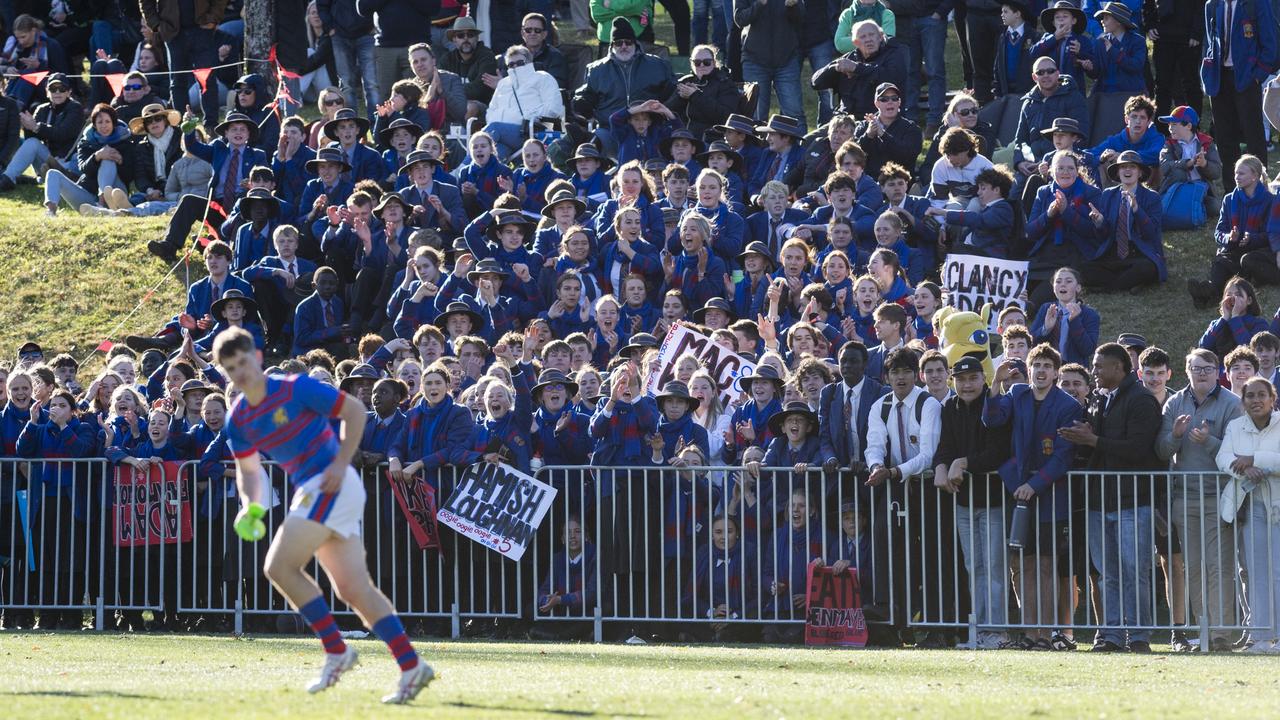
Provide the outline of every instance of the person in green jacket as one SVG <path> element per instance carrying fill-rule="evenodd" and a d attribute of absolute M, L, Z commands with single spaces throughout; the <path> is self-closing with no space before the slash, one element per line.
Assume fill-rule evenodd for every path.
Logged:
<path fill-rule="evenodd" d="M 841 53 L 848 53 L 853 51 L 852 27 L 860 21 L 869 19 L 873 20 L 879 25 L 886 36 L 891 37 L 896 36 L 896 23 L 893 11 L 887 8 L 882 0 L 855 0 L 849 7 L 842 11 L 838 19 L 838 25 L 835 32 L 834 43 L 837 50 Z"/>
<path fill-rule="evenodd" d="M 610 41 L 610 31 L 615 18 L 622 17 L 628 19 L 637 37 L 652 23 L 653 11 L 653 0 L 590 0 L 590 16 L 597 23 L 597 37 L 600 43 L 607 45 Z"/>

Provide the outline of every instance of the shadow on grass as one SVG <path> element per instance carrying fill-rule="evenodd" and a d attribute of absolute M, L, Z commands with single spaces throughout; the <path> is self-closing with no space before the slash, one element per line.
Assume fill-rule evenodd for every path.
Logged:
<path fill-rule="evenodd" d="M 445 705 L 468 710 L 533 713 L 541 715 L 576 717 L 593 717 L 601 715 L 607 715 L 611 717 L 640 717 L 643 715 L 622 713 L 611 711 L 607 713 L 561 709 L 534 708 L 516 707 L 497 705 L 486 705 L 464 702 L 452 702 Z"/>
<path fill-rule="evenodd" d="M 106 690 L 89 691 L 71 690 L 34 690 L 30 691 L 13 691 L 0 693 L 2 695 L 33 697 L 82 698 L 105 698 L 127 700 L 161 700 L 162 698 L 157 696 Z"/>

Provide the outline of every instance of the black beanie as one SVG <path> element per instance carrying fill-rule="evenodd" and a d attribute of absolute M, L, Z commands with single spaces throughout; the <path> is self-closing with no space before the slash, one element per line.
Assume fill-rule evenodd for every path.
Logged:
<path fill-rule="evenodd" d="M 622 40 L 629 40 L 633 42 L 637 42 L 637 36 L 631 23 L 626 17 L 615 17 L 612 23 L 610 35 L 610 42 L 613 43 Z"/>

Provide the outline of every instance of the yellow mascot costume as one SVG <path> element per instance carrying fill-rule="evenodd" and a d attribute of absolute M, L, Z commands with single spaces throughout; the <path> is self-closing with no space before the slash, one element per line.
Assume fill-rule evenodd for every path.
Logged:
<path fill-rule="evenodd" d="M 969 311 L 959 311 L 950 306 L 943 306 L 936 311 L 932 319 L 936 334 L 939 340 L 939 349 L 948 361 L 949 365 L 954 365 L 961 357 L 972 356 L 981 360 L 987 382 L 990 383 L 994 377 L 994 368 L 990 352 L 988 327 L 993 307 L 990 303 L 983 305 L 980 314 Z"/>

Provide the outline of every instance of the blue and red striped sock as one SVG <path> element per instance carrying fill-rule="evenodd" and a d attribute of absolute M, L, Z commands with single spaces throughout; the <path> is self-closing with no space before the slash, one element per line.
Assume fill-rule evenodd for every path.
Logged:
<path fill-rule="evenodd" d="M 319 596 L 298 609 L 323 644 L 326 653 L 337 654 L 344 653 L 347 648 L 334 618 L 323 596 Z"/>
<path fill-rule="evenodd" d="M 402 672 L 412 669 L 418 665 L 419 659 L 416 652 L 406 636 L 403 626 L 397 615 L 393 613 L 381 619 L 372 626 L 373 632 L 388 645 Z"/>

